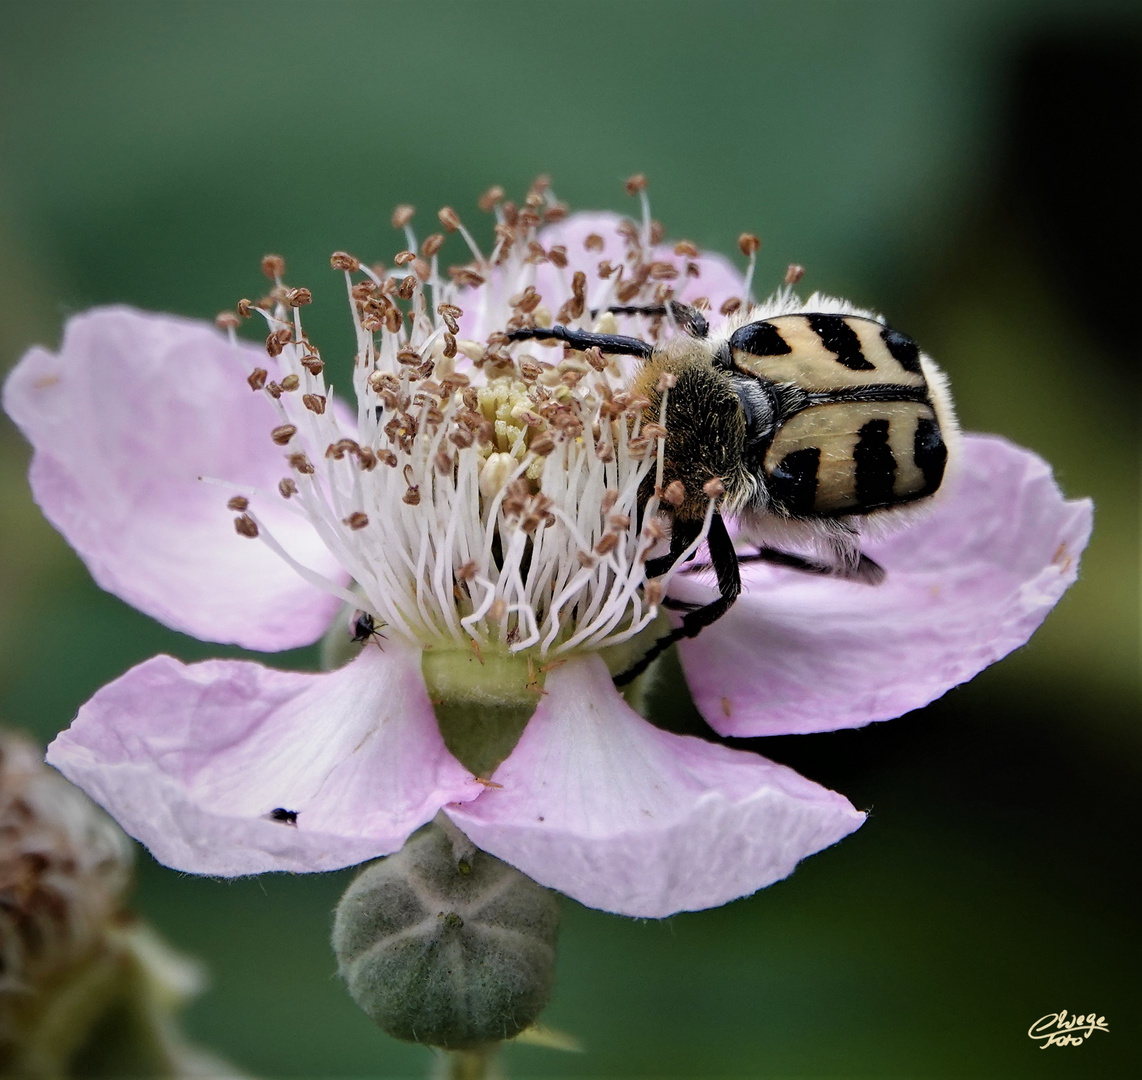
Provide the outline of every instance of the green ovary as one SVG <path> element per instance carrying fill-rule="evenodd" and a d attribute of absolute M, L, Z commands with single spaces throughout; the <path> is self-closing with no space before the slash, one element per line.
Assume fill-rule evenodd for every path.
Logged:
<path fill-rule="evenodd" d="M 422 670 L 441 733 L 448 750 L 477 777 L 488 778 L 515 747 L 540 699 L 544 678 L 538 659 L 532 654 L 530 664 L 527 656 L 487 650 L 480 655 L 473 649 L 428 649 L 423 653 Z"/>

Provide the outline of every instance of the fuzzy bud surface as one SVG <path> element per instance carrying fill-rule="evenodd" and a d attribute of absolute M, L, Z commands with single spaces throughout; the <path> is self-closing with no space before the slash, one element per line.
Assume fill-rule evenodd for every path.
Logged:
<path fill-rule="evenodd" d="M 511 1038 L 533 1023 L 550 997 L 559 911 L 557 897 L 511 867 L 460 839 L 458 847 L 445 829 L 433 824 L 412 838 L 400 852 L 366 868 L 351 885 L 337 907 L 332 938 L 341 973 L 354 1000 L 384 1031 L 398 1038 L 451 1049 L 466 1049 Z"/>

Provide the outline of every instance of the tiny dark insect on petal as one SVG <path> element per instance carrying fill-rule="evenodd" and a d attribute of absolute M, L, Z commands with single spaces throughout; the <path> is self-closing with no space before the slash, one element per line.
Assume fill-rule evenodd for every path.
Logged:
<path fill-rule="evenodd" d="M 290 810 L 279 807 L 270 811 L 268 817 L 271 821 L 295 827 L 297 827 L 298 811 Z"/>
<path fill-rule="evenodd" d="M 379 631 L 375 617 L 370 613 L 359 609 L 354 614 L 350 623 L 351 638 L 353 642 L 363 644 L 371 638 L 375 640 L 379 646 L 384 637 Z"/>

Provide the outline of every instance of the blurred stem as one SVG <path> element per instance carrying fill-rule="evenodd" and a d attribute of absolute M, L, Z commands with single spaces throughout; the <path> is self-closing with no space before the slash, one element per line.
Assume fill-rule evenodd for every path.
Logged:
<path fill-rule="evenodd" d="M 498 1066 L 499 1046 L 494 1044 L 469 1050 L 445 1051 L 446 1071 L 442 1074 L 448 1080 L 505 1080 L 505 1075 Z"/>

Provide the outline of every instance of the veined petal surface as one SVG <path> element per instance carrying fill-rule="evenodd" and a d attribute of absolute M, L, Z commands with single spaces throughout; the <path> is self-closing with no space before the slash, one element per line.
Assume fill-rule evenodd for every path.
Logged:
<path fill-rule="evenodd" d="M 269 438 L 279 420 L 265 395 L 252 393 L 245 380 L 251 370 L 270 363 L 263 350 L 234 344 L 209 324 L 111 306 L 75 316 L 67 324 L 59 353 L 33 348 L 15 368 L 4 386 L 4 407 L 35 448 L 30 477 L 34 496 L 48 518 L 83 559 L 99 585 L 167 625 L 202 639 L 271 651 L 309 644 L 321 635 L 340 602 L 302 579 L 263 543 L 236 534 L 228 496 L 266 489 L 274 495 L 258 502 L 263 521 L 287 550 L 305 565 L 339 582 L 347 579 L 310 524 L 276 495 L 277 482 L 290 473 L 283 450 Z M 235 483 L 233 492 L 201 480 L 202 476 Z"/>
<path fill-rule="evenodd" d="M 533 878 L 590 906 L 627 915 L 652 918 L 715 906 L 747 894 L 787 876 L 800 860 L 854 831 L 865 819 L 846 799 L 756 755 L 661 731 L 638 716 L 615 690 L 603 661 L 596 655 L 571 660 L 547 674 L 545 695 L 515 750 L 493 775 L 496 785 L 474 802 L 445 810 L 479 847 L 518 867 Z"/>
<path fill-rule="evenodd" d="M 370 642 L 348 666 L 323 675 L 284 672 L 249 662 L 215 660 L 187 666 L 165 655 L 144 662 L 99 691 L 80 710 L 75 722 L 50 745 L 47 760 L 108 810 L 128 833 L 143 842 L 160 862 L 186 872 L 230 877 L 279 869 L 298 872 L 331 870 L 397 851 L 408 836 L 447 803 L 472 799 L 483 790 L 444 747 L 420 670 L 420 652 L 390 641 L 383 651 Z M 296 824 L 271 819 L 275 809 L 296 813 Z"/>

